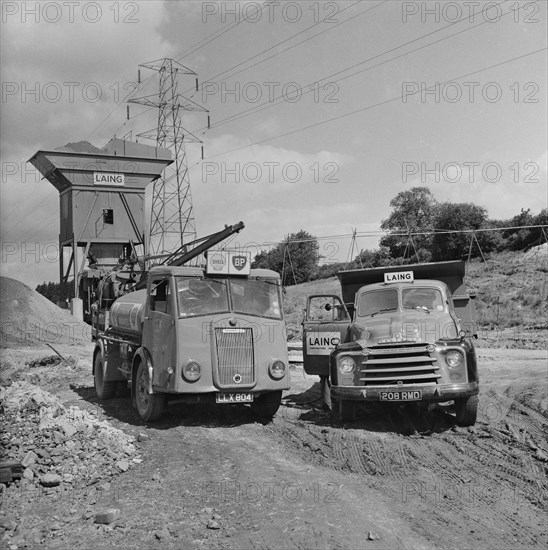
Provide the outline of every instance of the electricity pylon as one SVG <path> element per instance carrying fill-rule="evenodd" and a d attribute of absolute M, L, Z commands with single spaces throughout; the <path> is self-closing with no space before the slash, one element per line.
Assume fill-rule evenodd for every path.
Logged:
<path fill-rule="evenodd" d="M 196 232 L 185 143 L 203 143 L 200 139 L 184 128 L 182 122 L 182 111 L 198 111 L 209 113 L 205 108 L 178 92 L 178 76 L 182 74 L 196 76 L 196 90 L 198 86 L 197 73 L 172 59 L 166 58 L 139 65 L 159 72 L 159 93 L 131 99 L 128 102 L 158 108 L 158 127 L 138 135 L 142 137 L 156 140 L 158 146 L 172 150 L 174 162 L 164 170 L 162 176 L 154 182 L 149 235 L 148 254 L 155 255 L 170 253 L 196 238 Z"/>

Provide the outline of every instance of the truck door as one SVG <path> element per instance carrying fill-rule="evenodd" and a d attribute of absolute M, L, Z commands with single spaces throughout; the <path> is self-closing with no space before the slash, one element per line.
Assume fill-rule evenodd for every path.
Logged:
<path fill-rule="evenodd" d="M 310 375 L 329 376 L 329 357 L 331 352 L 338 343 L 344 342 L 350 322 L 350 317 L 344 304 L 337 295 L 315 295 L 308 298 L 303 323 L 303 364 L 305 372 Z"/>
<path fill-rule="evenodd" d="M 167 380 L 166 368 L 170 366 L 174 368 L 176 338 L 175 333 L 175 328 L 173 295 L 169 277 L 161 276 L 153 279 L 150 283 L 143 328 L 143 345 L 151 355 L 154 372 L 153 384 L 163 385 Z"/>

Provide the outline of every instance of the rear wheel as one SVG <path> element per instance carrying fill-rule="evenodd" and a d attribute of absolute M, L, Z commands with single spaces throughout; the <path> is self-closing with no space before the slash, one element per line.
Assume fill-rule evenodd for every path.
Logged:
<path fill-rule="evenodd" d="M 280 407 L 282 395 L 282 390 L 265 393 L 257 397 L 256 397 L 251 404 L 251 408 L 253 412 L 257 417 L 265 419 L 272 419 Z"/>
<path fill-rule="evenodd" d="M 117 381 L 104 381 L 104 360 L 101 352 L 100 351 L 95 355 L 94 370 L 94 382 L 95 388 L 98 398 L 102 400 L 111 399 L 116 393 Z"/>
<path fill-rule="evenodd" d="M 479 400 L 479 396 L 478 394 L 468 397 L 455 399 L 455 408 L 457 424 L 464 427 L 471 426 L 475 424 L 477 417 L 477 412 Z"/>
<path fill-rule="evenodd" d="M 159 393 L 149 393 L 149 377 L 147 365 L 142 360 L 138 366 L 136 375 L 135 396 L 135 404 L 139 415 L 143 421 L 153 421 L 158 420 L 161 416 L 165 406 L 166 398 L 165 394 Z"/>
<path fill-rule="evenodd" d="M 338 405 L 339 417 L 341 421 L 345 422 L 349 422 L 354 420 L 355 416 L 355 404 L 353 401 L 345 400 L 340 399 Z"/>

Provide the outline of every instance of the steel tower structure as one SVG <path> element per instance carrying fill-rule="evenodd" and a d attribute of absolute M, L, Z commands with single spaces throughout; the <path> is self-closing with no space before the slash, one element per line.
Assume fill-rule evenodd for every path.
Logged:
<path fill-rule="evenodd" d="M 183 111 L 199 111 L 208 113 L 207 109 L 178 92 L 179 75 L 192 75 L 196 77 L 196 89 L 198 89 L 197 73 L 173 59 L 165 58 L 139 65 L 159 72 L 159 93 L 131 99 L 128 102 L 158 108 L 157 128 L 137 135 L 149 139 L 155 139 L 159 147 L 169 149 L 173 152 L 174 162 L 164 170 L 162 177 L 154 183 L 153 189 L 148 248 L 147 253 L 151 256 L 170 253 L 196 238 L 196 232 L 185 143 L 203 143 L 200 139 L 183 127 L 182 116 Z"/>

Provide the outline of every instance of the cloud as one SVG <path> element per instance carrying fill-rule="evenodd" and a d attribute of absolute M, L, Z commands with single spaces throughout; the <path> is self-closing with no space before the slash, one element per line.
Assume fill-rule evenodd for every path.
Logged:
<path fill-rule="evenodd" d="M 106 139 L 111 129 L 124 120 L 125 110 L 122 100 L 126 93 L 127 84 L 136 80 L 138 63 L 170 55 L 170 46 L 163 42 L 156 29 L 163 19 L 162 4 L 155 2 L 101 3 L 89 2 L 76 5 L 70 2 L 51 2 L 49 10 L 39 3 L 23 2 L 4 2 L 19 6 L 19 12 L 4 16 L 5 22 L 2 26 L 2 159 L 13 160 L 21 154 L 24 145 L 29 145 L 29 137 L 41 146 L 57 146 L 73 139 L 81 139 L 106 116 L 108 132 L 98 134 L 101 139 Z M 36 16 L 24 11 L 32 5 L 40 6 Z M 101 14 L 90 8 L 92 4 L 97 4 Z M 110 112 L 117 107 L 117 113 L 109 119 Z"/>

